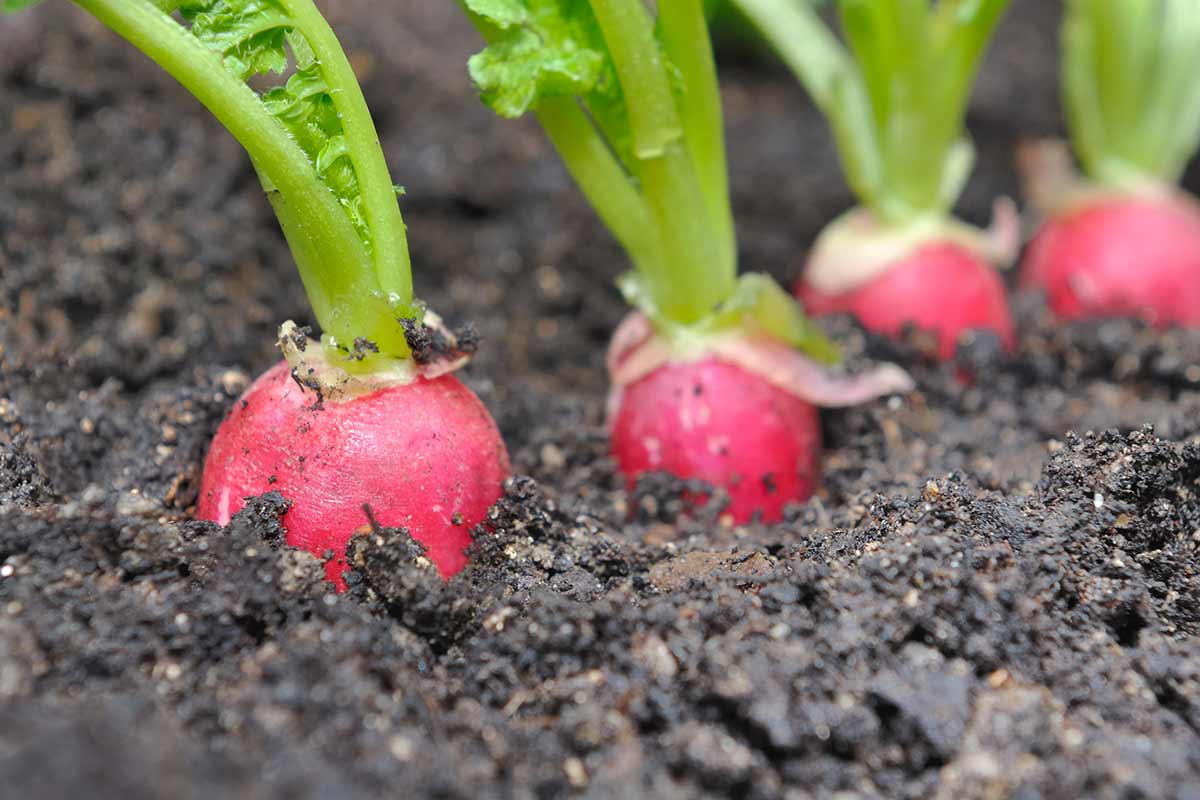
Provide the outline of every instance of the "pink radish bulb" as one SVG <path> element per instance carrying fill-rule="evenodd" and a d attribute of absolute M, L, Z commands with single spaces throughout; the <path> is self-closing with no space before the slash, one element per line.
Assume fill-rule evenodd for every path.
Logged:
<path fill-rule="evenodd" d="M 329 550 L 335 556 L 326 563 L 326 575 L 340 590 L 345 588 L 344 546 L 352 535 L 369 522 L 363 506 L 368 506 L 380 526 L 405 528 L 423 546 L 443 577 L 449 578 L 464 568 L 472 527 L 482 522 L 509 472 L 508 456 L 495 424 L 478 398 L 452 375 L 413 380 L 339 402 L 318 399 L 317 393 L 298 384 L 285 360 L 259 377 L 232 409 L 215 436 L 204 469 L 196 516 L 225 525 L 249 497 L 276 490 L 293 503 L 282 519 L 289 544 L 321 557 Z"/>
<path fill-rule="evenodd" d="M 785 504 L 804 501 L 811 495 L 818 481 L 821 443 L 819 415 L 815 405 L 731 363 L 710 357 L 698 361 L 665 364 L 632 384 L 614 388 L 610 426 L 611 450 L 632 490 L 638 476 L 649 471 L 664 471 L 681 478 L 696 479 L 727 490 L 731 502 L 726 510 L 738 523 L 750 520 L 757 511 L 764 522 L 780 521 Z"/>
<path fill-rule="evenodd" d="M 884 395 L 909 391 L 914 383 L 902 369 L 888 363 L 854 376 L 837 373 L 791 346 L 762 332 L 742 327 L 706 336 L 685 335 L 681 338 L 659 332 L 644 314 L 634 311 L 618 326 L 608 350 L 607 366 L 612 385 L 607 406 L 611 451 L 631 490 L 642 473 L 661 471 L 683 479 L 696 479 L 727 492 L 731 503 L 725 510 L 736 523 L 780 521 L 788 503 L 805 501 L 817 488 L 820 473 L 821 439 L 818 406 L 856 405 Z"/>
<path fill-rule="evenodd" d="M 997 334 L 1006 347 L 1012 348 L 1015 340 L 1013 323 L 1003 283 L 994 268 L 972 250 L 957 243 L 935 241 L 922 245 L 861 285 L 836 293 L 827 293 L 813 285 L 802 275 L 796 285 L 796 295 L 808 313 L 817 317 L 837 313 L 847 313 L 856 317 L 866 329 L 895 338 L 910 324 L 937 336 L 940 359 L 953 359 L 957 343 L 964 334 L 973 330 L 987 330 Z"/>
<path fill-rule="evenodd" d="M 1156 326 L 1200 326 L 1200 205 L 1187 196 L 1167 192 L 1125 195 L 1101 194 L 1070 205 L 1046 221 L 1029 247 L 1022 266 L 1021 285 L 1044 291 L 1050 309 L 1062 319 L 1117 317 L 1139 317 Z"/>

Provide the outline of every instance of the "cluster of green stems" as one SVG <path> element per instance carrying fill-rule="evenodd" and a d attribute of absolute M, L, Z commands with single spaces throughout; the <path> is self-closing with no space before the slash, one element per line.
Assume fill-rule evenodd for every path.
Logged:
<path fill-rule="evenodd" d="M 738 6 L 793 70 L 831 126 L 847 180 L 863 205 L 883 224 L 900 227 L 919 220 L 947 215 L 959 196 L 973 167 L 974 150 L 964 131 L 967 102 L 986 46 L 1010 0 L 837 0 L 837 9 L 845 39 L 844 45 L 822 19 L 812 0 L 736 0 Z"/>
<path fill-rule="evenodd" d="M 541 98 L 534 111 L 572 176 L 636 266 L 627 294 L 656 318 L 684 327 L 706 325 L 741 293 L 752 294 L 790 341 L 805 341 L 802 316 L 754 281 L 739 281 L 720 94 L 701 0 L 657 0 L 653 16 L 644 0 L 587 0 L 619 85 L 631 147 L 616 147 L 584 97 L 558 95 Z M 276 212 L 327 341 L 369 370 L 382 359 L 406 359 L 410 352 L 402 322 L 419 316 L 404 225 L 379 140 L 356 77 L 332 30 L 311 0 L 273 0 L 265 22 L 234 47 L 275 31 L 301 36 L 320 70 L 322 90 L 340 122 L 335 158 L 349 158 L 358 189 L 352 207 L 325 183 L 320 162 L 227 62 L 227 53 L 194 35 L 176 14 L 196 7 L 196 0 L 72 0 L 149 56 L 197 97 L 246 149 Z M 972 170 L 973 150 L 964 130 L 967 102 L 984 50 L 1010 0 L 837 0 L 844 43 L 828 27 L 810 0 L 735 0 L 790 65 L 830 122 L 848 181 L 866 208 L 884 225 L 901 226 L 948 215 Z M 1200 139 L 1200 18 L 1193 0 L 1068 0 L 1064 37 L 1063 82 L 1071 131 L 1082 162 L 1095 179 L 1116 184 L 1176 180 Z M 2 0 L 9 11 L 36 0 Z M 248 15 L 263 8 L 242 0 Z"/>
<path fill-rule="evenodd" d="M 536 108 L 537 117 L 575 181 L 635 264 L 645 294 L 661 315 L 680 324 L 693 323 L 709 315 L 733 294 L 737 280 L 736 242 L 730 205 L 722 113 L 715 66 L 702 7 L 698 0 L 659 0 L 657 22 L 662 50 L 655 39 L 655 25 L 642 0 L 592 0 L 591 6 L 612 57 L 624 97 L 633 141 L 633 163 L 626 165 L 614 154 L 614 148 L 575 97 L 546 97 Z M 675 68 L 679 89 L 673 92 L 667 64 Z"/>
<path fill-rule="evenodd" d="M 1062 86 L 1073 147 L 1088 175 L 1100 183 L 1118 187 L 1136 187 L 1147 183 L 1174 184 L 1182 175 L 1200 140 L 1200 6 L 1193 0 L 1067 0 L 1063 32 Z"/>

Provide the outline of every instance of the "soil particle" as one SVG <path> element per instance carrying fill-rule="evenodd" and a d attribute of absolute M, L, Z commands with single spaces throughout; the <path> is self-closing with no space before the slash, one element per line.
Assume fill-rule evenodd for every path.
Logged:
<path fill-rule="evenodd" d="M 444 584 L 403 530 L 365 528 L 348 549 L 350 592 L 333 594 L 318 559 L 283 545 L 286 496 L 256 497 L 224 529 L 189 518 L 207 442 L 251 375 L 274 363 L 277 323 L 308 320 L 301 288 L 251 168 L 232 140 L 169 80 L 66 4 L 46 4 L 0 34 L 0 268 L 0 787 L 29 797 L 378 797 L 616 797 L 1196 797 L 1200 780 L 1200 335 L 1120 321 L 1056 326 L 1036 297 L 1017 300 L 1019 347 L 1011 356 L 983 336 L 962 343 L 956 365 L 932 362 L 920 337 L 885 343 L 841 318 L 823 323 L 855 359 L 890 358 L 905 364 L 921 387 L 907 396 L 824 414 L 825 472 L 821 492 L 776 526 L 730 524 L 718 495 L 697 512 L 687 506 L 710 488 L 651 474 L 629 496 L 606 451 L 603 346 L 624 311 L 611 282 L 626 264 L 531 123 L 499 123 L 472 98 L 462 67 L 477 41 L 452 4 L 404 3 L 390 16 L 349 0 L 328 9 L 359 68 L 404 197 L 420 296 L 448 318 L 473 320 L 482 344 L 464 378 L 496 414 L 518 472 L 476 536 L 468 569 Z M 788 280 L 818 229 L 849 203 L 825 127 L 784 72 L 741 60 L 724 74 L 742 263 Z M 1014 190 L 1010 152 L 1020 136 L 1058 131 L 1052 53 L 1057 4 L 1016 0 L 970 115 L 981 164 L 960 212 L 981 223 L 995 193 Z M 37 57 L 14 46 L 38 28 Z"/>
<path fill-rule="evenodd" d="M 17 438 L 13 441 L 0 445 L 0 503 L 10 504 L 33 505 L 49 496 L 49 487 L 36 462 L 21 446 L 21 439 Z"/>

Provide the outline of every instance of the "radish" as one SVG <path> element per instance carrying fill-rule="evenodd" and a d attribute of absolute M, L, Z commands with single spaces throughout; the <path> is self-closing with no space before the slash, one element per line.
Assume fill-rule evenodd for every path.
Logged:
<path fill-rule="evenodd" d="M 365 505 L 380 525 L 406 528 L 427 550 L 427 555 L 445 578 L 456 574 L 466 563 L 465 549 L 471 543 L 470 526 L 483 520 L 507 474 L 507 455 L 494 423 L 477 397 L 449 373 L 392 381 L 379 374 L 326 386 L 318 400 L 307 385 L 331 367 L 318 342 L 305 342 L 305 351 L 296 350 L 296 334 L 289 331 L 282 341 L 287 358 L 259 377 L 234 407 L 216 435 L 207 457 L 197 515 L 225 525 L 247 497 L 277 490 L 293 503 L 283 518 L 290 544 L 318 554 L 330 549 L 340 557 L 350 536 L 367 522 Z M 337 556 L 326 564 L 328 577 L 342 588 L 344 565 Z"/>
<path fill-rule="evenodd" d="M 1020 241 L 1012 203 L 998 202 L 991 232 L 981 231 L 953 218 L 950 213 L 971 172 L 975 153 L 964 131 L 965 110 L 979 62 L 1009 0 L 910 0 L 839 0 L 837 4 L 847 43 L 842 45 L 806 0 L 736 0 L 737 4 L 793 70 L 831 124 L 845 174 L 861 205 L 826 227 L 816 241 L 794 290 L 810 314 L 850 313 L 868 329 L 895 338 L 910 324 L 937 337 L 940 358 L 951 359 L 962 336 L 973 329 L 993 332 L 1010 348 L 1014 343 L 1013 325 L 1004 287 L 993 266 L 1012 262 Z"/>
<path fill-rule="evenodd" d="M 830 374 L 827 365 L 837 361 L 837 349 L 807 320 L 795 300 L 764 274 L 738 275 L 719 93 L 701 0 L 658 0 L 654 19 L 643 0 L 596 0 L 567 4 L 554 0 L 461 0 L 489 46 L 470 59 L 469 70 L 484 102 L 503 117 L 516 117 L 533 111 L 580 188 L 630 257 L 635 269 L 619 283 L 628 302 L 637 309 L 618 329 L 609 351 L 610 396 L 608 420 L 612 453 L 631 486 L 646 471 L 663 471 L 685 479 L 699 479 L 730 494 L 729 515 L 736 521 L 780 519 L 785 505 L 808 498 L 819 476 L 820 442 L 817 405 L 858 402 L 912 386 L 906 374 L 886 366 L 857 379 Z"/>
<path fill-rule="evenodd" d="M 1049 306 L 1061 318 L 1137 317 L 1157 326 L 1200 326 L 1200 204 L 1176 185 L 1200 141 L 1200 17 L 1193 0 L 1156 0 L 1136 3 L 1105 0 L 1071 0 L 1067 5 L 1063 29 L 1063 89 L 1072 141 L 1088 180 L 1084 181 L 1069 172 L 1069 162 L 1048 145 L 1026 151 L 1025 166 L 1031 196 L 1048 217 L 1027 251 L 1022 268 L 1021 285 L 1044 292 Z"/>
<path fill-rule="evenodd" d="M 345 588 L 341 559 L 348 538 L 369 523 L 406 528 L 446 578 L 463 568 L 471 528 L 481 523 L 499 494 L 510 464 L 498 431 L 479 400 L 450 374 L 470 355 L 413 296 L 407 240 L 393 185 L 362 92 L 339 42 L 311 0 L 74 0 L 168 71 L 212 112 L 247 150 L 279 219 L 324 336 L 312 342 L 291 322 L 280 328 L 285 360 L 263 374 L 237 403 L 218 431 L 205 464 L 197 510 L 198 517 L 225 525 L 251 496 L 275 489 L 292 502 L 283 519 L 289 544 L 330 559 L 326 573 L 339 589 Z M 279 78 L 271 89 L 251 89 L 268 81 L 272 72 Z M 7 0 L 8 9 L 32 4 L 27 0 Z"/>

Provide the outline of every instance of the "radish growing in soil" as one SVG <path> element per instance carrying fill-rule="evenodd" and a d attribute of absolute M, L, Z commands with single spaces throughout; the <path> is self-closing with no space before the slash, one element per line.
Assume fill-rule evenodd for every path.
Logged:
<path fill-rule="evenodd" d="M 405 229 L 375 129 L 356 78 L 334 34 L 311 0 L 74 0 L 149 56 L 196 96 L 245 147 L 276 212 L 324 336 L 315 342 L 291 322 L 281 328 L 280 343 L 286 358 L 256 380 L 220 426 L 206 460 L 196 515 L 225 525 L 250 496 L 277 490 L 293 503 L 283 518 L 289 543 L 320 556 L 332 552 L 325 572 L 339 588 L 344 587 L 342 555 L 349 537 L 372 517 L 381 525 L 406 528 L 445 577 L 462 569 L 472 527 L 483 520 L 509 470 L 507 453 L 491 418 L 478 398 L 449 373 L 467 360 L 470 342 L 460 343 L 414 298 Z M 246 80 L 274 73 L 280 79 L 267 91 L 252 90 Z M 33 4 L 25 0 L 7 0 L 7 10 Z"/>
<path fill-rule="evenodd" d="M 1157 326 L 1200 326 L 1200 204 L 1176 185 L 1200 143 L 1200 10 L 1194 0 L 1069 0 L 1063 27 L 1062 85 L 1072 143 L 1088 180 L 1071 179 L 1069 161 L 1043 145 L 1027 152 L 1033 156 L 1026 164 L 1032 199 L 1050 215 L 1028 249 L 1022 269 L 1022 285 L 1044 291 L 1051 309 L 1062 318 L 1140 317 Z"/>
<path fill-rule="evenodd" d="M 821 366 L 838 360 L 836 348 L 811 325 L 790 295 L 762 273 L 737 276 L 736 245 L 728 190 L 720 98 L 701 0 L 659 0 L 655 21 L 643 0 L 597 0 L 569 3 L 552 0 L 462 0 L 489 46 L 470 60 L 470 73 L 486 104 L 503 117 L 518 117 L 532 110 L 583 192 L 634 263 L 635 270 L 621 279 L 621 289 L 634 310 L 618 328 L 609 351 L 610 392 L 608 418 L 612 452 L 631 486 L 644 471 L 663 471 L 727 490 L 733 519 L 779 520 L 786 503 L 807 499 L 818 480 L 820 447 L 817 404 L 847 404 L 909 387 L 907 376 L 892 367 L 855 379 L 833 377 Z"/>
<path fill-rule="evenodd" d="M 895 337 L 909 324 L 936 335 L 940 358 L 950 359 L 964 332 L 981 329 L 994 332 L 1007 347 L 1013 345 L 1014 331 L 1004 287 L 993 265 L 1007 265 L 1014 257 L 1020 238 L 1012 203 L 998 201 L 992 230 L 986 233 L 952 217 L 951 211 L 972 171 L 974 150 L 964 131 L 965 110 L 981 57 L 1009 0 L 837 0 L 846 42 L 844 46 L 823 22 L 810 0 L 735 0 L 792 69 L 830 122 L 846 178 L 861 204 L 827 226 L 816 241 L 794 290 L 809 314 L 851 313 L 869 330 Z"/>

